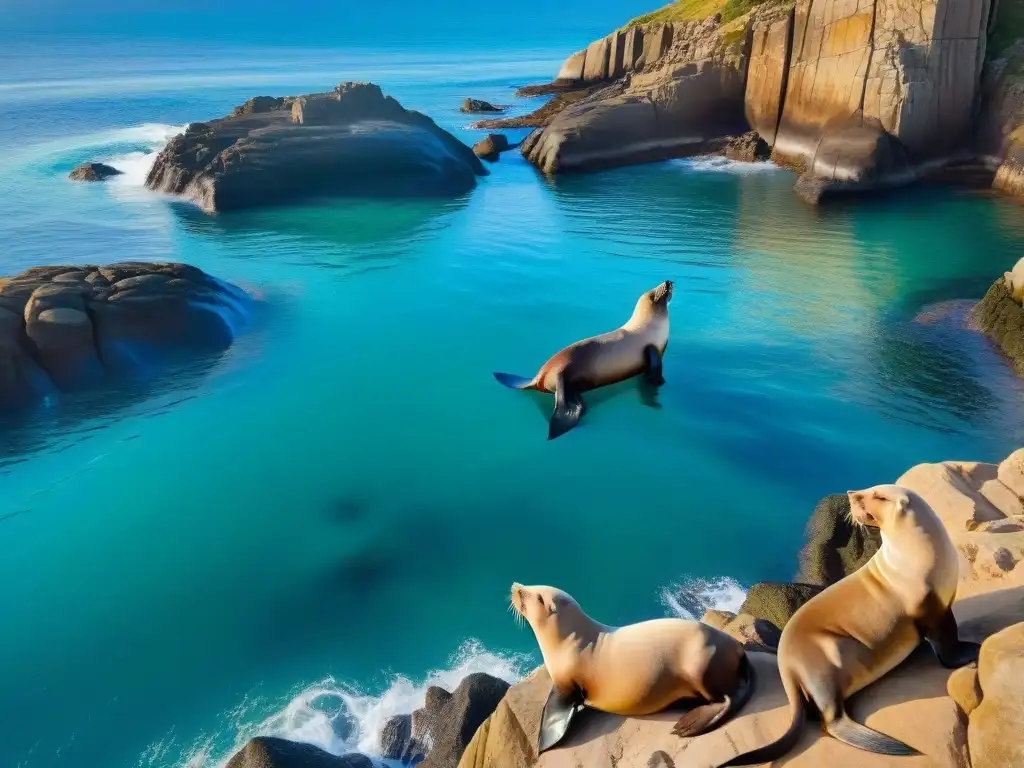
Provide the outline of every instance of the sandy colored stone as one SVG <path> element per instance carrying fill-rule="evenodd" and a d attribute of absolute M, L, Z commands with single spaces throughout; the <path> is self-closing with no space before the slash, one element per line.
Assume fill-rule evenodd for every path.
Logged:
<path fill-rule="evenodd" d="M 970 715 L 981 702 L 981 690 L 979 685 L 976 664 L 955 670 L 950 676 L 947 682 L 947 693 L 958 705 L 965 714 Z"/>
<path fill-rule="evenodd" d="M 1024 622 L 1008 628 L 989 638 L 983 644 L 978 666 L 978 680 L 981 691 L 981 702 L 970 714 L 968 737 L 974 768 L 1019 768 L 1024 765 L 1024 654 Z"/>
<path fill-rule="evenodd" d="M 573 54 L 563 64 L 556 78 L 557 81 L 572 82 L 582 81 L 583 77 L 586 54 L 586 49 Z"/>
<path fill-rule="evenodd" d="M 763 22 L 754 26 L 745 97 L 745 110 L 748 123 L 769 145 L 774 144 L 781 113 L 783 95 L 787 83 L 790 54 L 789 45 L 793 22 L 793 14 L 789 13 L 780 20 Z"/>
<path fill-rule="evenodd" d="M 583 80 L 588 83 L 603 81 L 608 76 L 609 46 L 608 37 L 591 42 L 586 51 L 583 75 Z"/>

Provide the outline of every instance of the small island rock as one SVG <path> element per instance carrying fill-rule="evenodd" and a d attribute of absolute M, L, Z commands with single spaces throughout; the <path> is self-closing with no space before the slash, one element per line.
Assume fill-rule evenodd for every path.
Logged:
<path fill-rule="evenodd" d="M 494 105 L 486 101 L 470 98 L 466 98 L 462 103 L 459 110 L 464 113 L 497 112 L 504 111 L 504 107 Z"/>
<path fill-rule="evenodd" d="M 84 181 L 89 182 L 102 181 L 113 176 L 122 175 L 122 171 L 106 164 L 95 162 L 87 162 L 78 166 L 70 172 L 69 179 L 77 181 Z"/>
<path fill-rule="evenodd" d="M 421 113 L 405 109 L 373 83 L 343 83 L 330 92 L 289 98 L 257 97 L 240 106 L 228 117 L 189 125 L 185 133 L 172 138 L 157 158 L 147 178 L 148 188 L 189 199 L 209 213 L 287 202 L 318 195 L 399 196 L 456 196 L 469 191 L 486 171 L 472 150 Z"/>
<path fill-rule="evenodd" d="M 35 267 L 0 283 L 0 411 L 26 407 L 52 393 L 75 391 L 98 383 L 110 376 L 134 373 L 166 357 L 221 351 L 230 346 L 237 330 L 244 324 L 250 299 L 244 292 L 186 264 L 125 262 L 106 265 Z"/>
<path fill-rule="evenodd" d="M 490 162 L 494 162 L 498 160 L 501 153 L 511 148 L 506 135 L 492 133 L 480 141 L 473 145 L 473 152 L 479 157 Z"/>

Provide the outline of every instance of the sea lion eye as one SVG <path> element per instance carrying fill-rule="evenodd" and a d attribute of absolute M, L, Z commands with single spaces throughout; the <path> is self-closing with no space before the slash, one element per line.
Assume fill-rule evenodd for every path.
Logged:
<path fill-rule="evenodd" d="M 877 501 L 887 501 L 886 497 L 882 494 L 876 491 L 873 495 L 873 499 Z"/>
<path fill-rule="evenodd" d="M 537 598 L 539 602 L 542 606 L 544 605 L 544 601 L 542 596 L 539 594 L 538 593 Z"/>

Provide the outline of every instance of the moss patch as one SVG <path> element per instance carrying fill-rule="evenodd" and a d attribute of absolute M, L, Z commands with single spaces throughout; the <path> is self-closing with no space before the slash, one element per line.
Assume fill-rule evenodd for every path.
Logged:
<path fill-rule="evenodd" d="M 780 0 L 677 0 L 657 10 L 635 18 L 628 23 L 625 28 L 646 24 L 661 24 L 685 21 L 701 21 L 720 12 L 723 25 L 743 16 L 758 7 L 767 3 L 780 4 Z M 1024 0 L 1019 0 L 1023 6 Z"/>
<path fill-rule="evenodd" d="M 1018 374 L 1024 374 L 1024 308 L 1014 300 L 1009 291 L 1004 278 L 1000 278 L 990 288 L 983 299 L 973 310 L 972 317 L 976 324 L 995 341 L 1002 351 L 1010 360 Z"/>

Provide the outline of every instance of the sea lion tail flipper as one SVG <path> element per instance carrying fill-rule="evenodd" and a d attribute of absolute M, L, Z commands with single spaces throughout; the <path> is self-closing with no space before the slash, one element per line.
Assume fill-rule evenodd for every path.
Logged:
<path fill-rule="evenodd" d="M 719 764 L 717 768 L 725 768 L 729 766 L 738 766 L 757 765 L 770 762 L 788 753 L 796 744 L 801 734 L 806 717 L 806 704 L 796 680 L 785 674 L 783 674 L 783 685 L 790 703 L 791 717 L 791 723 L 787 731 L 777 740 L 763 747 L 738 755 L 723 763 Z"/>
<path fill-rule="evenodd" d="M 555 394 L 555 406 L 549 424 L 549 440 L 555 439 L 569 431 L 578 423 L 585 409 L 585 405 L 579 393 L 569 388 L 562 379 L 559 379 Z"/>
<path fill-rule="evenodd" d="M 494 372 L 493 375 L 496 380 L 507 387 L 520 390 L 528 389 L 533 385 L 534 379 L 507 373 L 499 372 Z"/>
<path fill-rule="evenodd" d="M 845 711 L 842 716 L 826 723 L 825 728 L 830 735 L 846 744 L 872 753 L 896 756 L 907 756 L 920 755 L 919 751 L 893 738 L 854 721 Z"/>
<path fill-rule="evenodd" d="M 662 355 L 654 344 L 649 344 L 643 349 L 645 368 L 645 375 L 647 382 L 657 387 L 665 383 L 662 368 Z"/>
<path fill-rule="evenodd" d="M 689 711 L 678 720 L 672 731 L 674 735 L 681 737 L 691 737 L 712 730 L 727 721 L 748 702 L 756 686 L 756 672 L 745 653 L 739 671 L 740 676 L 737 687 L 732 696 L 725 696 L 723 701 L 701 705 Z"/>
<path fill-rule="evenodd" d="M 577 686 L 568 694 L 560 693 L 558 689 L 553 686 L 542 712 L 538 748 L 538 755 L 555 746 L 564 738 L 567 732 L 575 714 L 583 708 L 584 696 Z"/>

